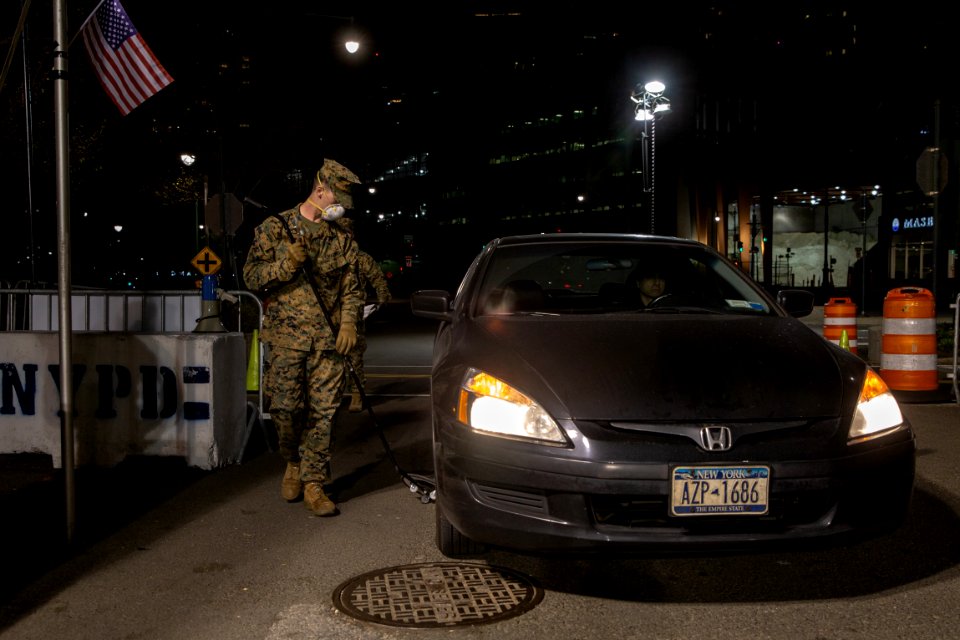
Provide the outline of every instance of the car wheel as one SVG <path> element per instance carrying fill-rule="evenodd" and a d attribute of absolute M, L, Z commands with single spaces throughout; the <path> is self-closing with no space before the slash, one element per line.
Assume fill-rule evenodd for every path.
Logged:
<path fill-rule="evenodd" d="M 477 543 L 462 534 L 444 517 L 439 505 L 435 505 L 436 541 L 437 547 L 444 556 L 452 558 L 481 554 L 486 551 L 485 545 Z"/>

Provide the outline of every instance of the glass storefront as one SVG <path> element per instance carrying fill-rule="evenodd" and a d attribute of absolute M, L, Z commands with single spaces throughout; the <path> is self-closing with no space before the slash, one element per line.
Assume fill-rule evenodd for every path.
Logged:
<path fill-rule="evenodd" d="M 932 279 L 934 263 L 933 242 L 928 240 L 918 239 L 912 239 L 902 236 L 895 236 L 892 240 L 890 248 L 889 273 L 890 279 L 894 281 L 927 281 Z"/>

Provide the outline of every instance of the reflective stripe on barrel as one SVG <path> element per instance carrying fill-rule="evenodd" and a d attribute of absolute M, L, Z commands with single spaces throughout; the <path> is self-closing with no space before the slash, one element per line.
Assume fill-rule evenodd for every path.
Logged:
<path fill-rule="evenodd" d="M 824 307 L 824 319 L 823 336 L 829 341 L 839 345 L 844 329 L 847 333 L 849 350 L 857 355 L 857 332 L 856 307 L 851 298 L 839 298 L 835 297 L 828 300 Z"/>
<path fill-rule="evenodd" d="M 938 386 L 935 305 L 932 293 L 928 290 L 920 288 L 900 288 L 889 291 L 885 299 L 882 326 L 882 342 L 880 375 L 891 389 L 917 391 L 936 390 Z"/>

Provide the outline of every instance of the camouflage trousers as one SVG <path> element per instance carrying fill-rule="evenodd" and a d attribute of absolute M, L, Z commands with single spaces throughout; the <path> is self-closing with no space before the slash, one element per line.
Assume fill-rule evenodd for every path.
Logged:
<path fill-rule="evenodd" d="M 348 356 L 363 388 L 366 389 L 366 379 L 364 369 L 364 356 L 367 346 L 365 335 L 364 321 L 360 321 L 357 326 L 357 342 L 353 349 L 349 352 Z M 356 384 L 354 379 L 348 370 L 347 374 L 347 392 L 350 393 L 356 390 Z"/>
<path fill-rule="evenodd" d="M 328 482 L 330 478 L 330 449 L 332 428 L 337 410 L 343 398 L 346 368 L 344 358 L 335 351 L 302 351 L 271 346 L 269 360 L 264 376 L 264 390 L 270 397 L 270 415 L 277 430 L 280 454 L 289 462 L 301 462 L 301 482 Z"/>

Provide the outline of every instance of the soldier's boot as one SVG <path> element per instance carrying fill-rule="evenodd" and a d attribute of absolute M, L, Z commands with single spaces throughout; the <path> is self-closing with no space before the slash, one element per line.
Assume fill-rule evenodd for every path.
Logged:
<path fill-rule="evenodd" d="M 320 483 L 316 482 L 309 482 L 305 484 L 304 493 L 304 502 L 307 508 L 317 516 L 331 516 L 337 514 L 337 508 L 334 502 L 327 497 L 323 491 Z"/>
<path fill-rule="evenodd" d="M 359 391 L 354 390 L 351 394 L 351 402 L 349 408 L 349 412 L 358 412 L 362 411 L 363 407 L 361 397 Z"/>
<path fill-rule="evenodd" d="M 281 497 L 288 502 L 297 500 L 300 496 L 303 486 L 300 479 L 300 463 L 288 462 L 281 483 Z"/>

